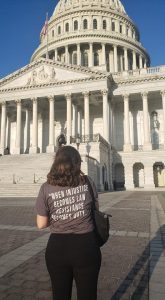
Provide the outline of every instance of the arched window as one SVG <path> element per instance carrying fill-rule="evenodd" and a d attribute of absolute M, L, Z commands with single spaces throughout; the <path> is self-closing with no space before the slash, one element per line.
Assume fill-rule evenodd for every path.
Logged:
<path fill-rule="evenodd" d="M 61 26 L 58 26 L 58 34 L 61 34 Z"/>
<path fill-rule="evenodd" d="M 74 22 L 74 30 L 78 30 L 78 21 L 76 19 Z"/>
<path fill-rule="evenodd" d="M 97 29 L 97 20 L 95 18 L 93 21 L 93 29 Z"/>
<path fill-rule="evenodd" d="M 106 20 L 103 20 L 103 29 L 106 30 L 107 29 L 107 25 Z"/>
<path fill-rule="evenodd" d="M 88 23 L 87 19 L 84 19 L 83 24 L 83 29 L 88 29 Z"/>
<path fill-rule="evenodd" d="M 115 21 L 112 21 L 112 31 L 115 31 Z"/>
<path fill-rule="evenodd" d="M 77 53 L 74 53 L 73 56 L 73 65 L 77 65 Z"/>
<path fill-rule="evenodd" d="M 82 55 L 82 66 L 84 66 L 88 67 L 88 53 L 87 52 L 83 52 Z"/>
<path fill-rule="evenodd" d="M 66 23 L 65 26 L 65 31 L 68 32 L 69 32 L 69 23 Z"/>
<path fill-rule="evenodd" d="M 96 51 L 94 54 L 94 66 L 99 66 L 99 55 Z"/>

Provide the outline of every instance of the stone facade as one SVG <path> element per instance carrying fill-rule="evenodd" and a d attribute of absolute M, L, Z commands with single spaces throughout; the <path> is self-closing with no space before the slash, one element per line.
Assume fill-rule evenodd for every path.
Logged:
<path fill-rule="evenodd" d="M 1 108 L 0 115 L 1 119 L 0 128 L 0 151 L 2 155 L 9 153 L 13 155 L 27 154 L 27 157 L 39 153 L 53 153 L 56 149 L 58 136 L 62 133 L 66 135 L 67 143 L 76 147 L 77 136 L 80 140 L 79 152 L 85 157 L 83 167 L 86 173 L 91 174 L 100 190 L 107 189 L 146 187 L 152 188 L 165 185 L 165 66 L 150 68 L 150 56 L 141 44 L 139 31 L 127 14 L 123 6 L 119 0 L 97 0 L 93 1 L 77 0 L 60 0 L 46 27 L 42 31 L 40 45 L 32 56 L 30 64 L 10 75 L 0 80 L 0 100 Z"/>

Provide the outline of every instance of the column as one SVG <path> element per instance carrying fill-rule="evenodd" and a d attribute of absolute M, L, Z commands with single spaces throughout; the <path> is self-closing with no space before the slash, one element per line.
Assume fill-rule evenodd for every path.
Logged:
<path fill-rule="evenodd" d="M 124 148 L 124 152 L 130 152 L 132 151 L 132 147 L 130 139 L 130 126 L 129 109 L 129 96 L 130 95 L 126 94 L 124 96 L 123 94 L 124 104 Z"/>
<path fill-rule="evenodd" d="M 128 52 L 127 48 L 124 48 L 124 67 L 125 71 L 128 71 Z"/>
<path fill-rule="evenodd" d="M 78 116 L 77 114 L 78 121 L 77 119 L 78 127 L 78 132 L 77 132 L 81 137 L 82 133 L 82 111 L 80 110 L 78 110 Z"/>
<path fill-rule="evenodd" d="M 69 57 L 68 46 L 65 46 L 65 63 L 68 64 L 69 64 Z"/>
<path fill-rule="evenodd" d="M 85 129 L 84 127 L 85 131 L 84 129 L 85 133 L 85 136 L 88 136 L 90 132 L 89 127 L 90 127 L 89 116 L 89 92 L 85 92 L 83 93 L 84 95 L 84 117 Z"/>
<path fill-rule="evenodd" d="M 77 65 L 81 65 L 81 53 L 80 44 L 77 44 Z"/>
<path fill-rule="evenodd" d="M 118 63 L 117 50 L 117 46 L 115 45 L 113 45 L 114 51 L 114 71 L 115 73 L 118 72 Z"/>
<path fill-rule="evenodd" d="M 104 90 L 102 91 L 103 101 L 103 136 L 106 141 L 108 141 L 108 135 L 109 131 L 108 124 L 108 90 Z"/>
<path fill-rule="evenodd" d="M 30 140 L 30 131 L 29 116 L 29 109 L 27 106 L 26 108 L 25 115 L 26 113 L 25 120 L 25 129 L 24 144 L 24 152 L 27 153 L 29 152 L 29 148 L 30 144 L 29 146 Z"/>
<path fill-rule="evenodd" d="M 141 54 L 139 57 L 139 66 L 141 70 L 143 67 L 143 60 Z"/>
<path fill-rule="evenodd" d="M 32 139 L 32 145 L 30 146 L 29 153 L 31 154 L 35 154 L 39 152 L 38 143 L 38 107 L 37 98 L 32 98 L 33 108 L 33 122 Z"/>
<path fill-rule="evenodd" d="M 114 55 L 113 50 L 110 50 L 110 72 L 113 73 L 114 73 Z"/>
<path fill-rule="evenodd" d="M 73 122 L 72 127 L 72 136 L 75 137 L 77 136 L 78 127 L 77 120 L 77 113 L 78 115 L 77 109 L 77 105 L 73 104 L 72 105 L 73 117 L 72 124 Z"/>
<path fill-rule="evenodd" d="M 54 153 L 55 149 L 54 142 L 54 96 L 50 96 L 48 97 L 49 105 L 49 144 L 46 149 L 47 153 Z"/>
<path fill-rule="evenodd" d="M 123 65 L 123 54 L 120 54 L 120 61 L 121 71 L 123 71 L 124 70 Z"/>
<path fill-rule="evenodd" d="M 102 65 L 105 66 L 106 64 L 106 55 L 105 48 L 105 44 L 102 43 Z"/>
<path fill-rule="evenodd" d="M 17 116 L 16 131 L 16 141 L 15 145 L 14 154 L 20 154 L 21 150 L 21 118 L 22 120 L 21 115 L 21 99 L 17 99 L 19 100 L 16 100 L 17 108 Z"/>
<path fill-rule="evenodd" d="M 137 69 L 136 56 L 136 52 L 134 51 L 132 52 L 133 58 L 133 70 L 136 70 Z"/>
<path fill-rule="evenodd" d="M 144 68 L 147 68 L 147 60 L 145 58 L 144 64 Z"/>
<path fill-rule="evenodd" d="M 56 47 L 55 52 L 55 59 L 54 57 L 55 61 L 57 61 L 58 55 L 58 51 Z"/>
<path fill-rule="evenodd" d="M 164 150 L 165 148 L 165 90 L 163 90 L 162 92 L 161 90 L 162 101 L 163 115 L 163 126 L 164 132 L 163 130 L 164 140 Z"/>
<path fill-rule="evenodd" d="M 66 96 L 67 108 L 67 142 L 68 146 L 70 144 L 70 140 L 72 133 L 72 103 L 71 94 L 66 94 L 65 98 Z"/>
<path fill-rule="evenodd" d="M 1 103 L 2 107 L 1 116 L 1 141 L 0 150 L 0 154 L 2 154 L 3 156 L 6 145 L 5 143 L 6 139 L 6 103 L 5 101 Z"/>
<path fill-rule="evenodd" d="M 93 67 L 93 45 L 91 42 L 89 45 L 89 67 Z"/>
<path fill-rule="evenodd" d="M 148 104 L 148 94 L 149 93 L 145 92 L 143 93 L 142 93 L 143 109 L 143 128 L 144 138 L 143 151 L 145 151 L 152 150 L 152 146 L 150 140 L 150 136 L 149 121 Z"/>

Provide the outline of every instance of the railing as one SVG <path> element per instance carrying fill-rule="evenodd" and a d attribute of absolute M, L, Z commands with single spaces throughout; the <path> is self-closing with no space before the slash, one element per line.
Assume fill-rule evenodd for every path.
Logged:
<path fill-rule="evenodd" d="M 80 143 L 98 142 L 102 142 L 104 144 L 108 144 L 108 142 L 99 134 L 93 134 L 88 135 L 82 135 L 78 136 Z M 77 139 L 77 136 L 73 136 L 75 137 L 71 137 L 70 140 L 71 143 L 76 143 Z"/>
<path fill-rule="evenodd" d="M 153 75 L 156 74 L 165 73 L 165 65 L 161 66 L 153 67 L 148 68 L 132 70 L 126 71 L 122 71 L 115 73 L 112 74 L 114 78 L 126 77 L 135 76 Z"/>

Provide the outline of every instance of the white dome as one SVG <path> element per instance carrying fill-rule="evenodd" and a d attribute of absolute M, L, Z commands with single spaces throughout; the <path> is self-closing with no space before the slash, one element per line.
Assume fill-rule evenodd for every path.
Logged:
<path fill-rule="evenodd" d="M 55 9 L 53 15 L 59 14 L 64 12 L 66 10 L 78 7 L 100 7 L 101 5 L 102 9 L 104 7 L 107 9 L 109 9 L 117 11 L 123 14 L 126 14 L 126 12 L 123 5 L 121 4 L 120 0 L 60 0 Z"/>

